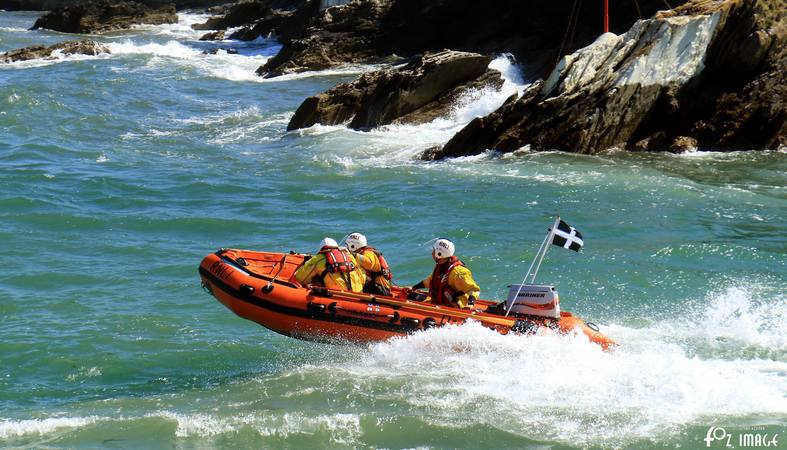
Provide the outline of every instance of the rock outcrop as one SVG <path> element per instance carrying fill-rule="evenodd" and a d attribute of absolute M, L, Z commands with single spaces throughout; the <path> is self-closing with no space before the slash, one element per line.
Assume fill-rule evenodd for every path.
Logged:
<path fill-rule="evenodd" d="M 230 35 L 230 39 L 236 39 L 250 41 L 262 36 L 268 36 L 274 34 L 281 39 L 288 39 L 292 37 L 301 36 L 305 30 L 306 23 L 318 13 L 319 5 L 317 1 L 299 0 L 248 0 L 217 8 L 212 8 L 211 12 L 216 13 L 204 23 L 192 25 L 192 29 L 203 30 L 225 30 L 236 27 L 243 27 Z"/>
<path fill-rule="evenodd" d="M 699 148 L 724 151 L 776 148 L 787 145 L 787 3 L 783 0 L 769 2 L 760 0 L 745 2 L 739 1 L 731 2 L 720 29 L 709 50 L 705 69 L 695 85 L 689 85 L 678 93 L 677 99 L 680 111 L 652 124 L 642 131 L 647 140 L 654 130 L 666 130 L 666 141 L 674 141 L 674 136 L 684 133 L 696 138 Z M 664 145 L 656 139 L 651 139 L 652 143 L 644 148 L 655 151 Z M 673 13 L 681 14 L 681 8 Z"/>
<path fill-rule="evenodd" d="M 294 15 L 307 17 L 302 30 L 289 33 L 289 38 L 279 38 L 285 43 L 280 52 L 257 70 L 258 74 L 267 77 L 274 77 L 282 74 L 324 69 L 348 63 L 367 63 L 382 59 L 377 51 L 376 44 L 380 34 L 379 23 L 390 7 L 391 0 L 354 0 L 345 5 L 332 7 L 315 16 L 309 16 L 318 13 L 318 1 L 311 0 Z"/>
<path fill-rule="evenodd" d="M 31 29 L 44 28 L 67 33 L 90 34 L 95 34 L 131 28 L 132 25 L 145 24 L 156 25 L 174 23 L 178 21 L 175 6 L 171 4 L 157 8 L 152 8 L 135 1 L 96 0 L 76 4 L 56 9 L 39 18 Z"/>
<path fill-rule="evenodd" d="M 57 52 L 63 55 L 81 54 L 88 55 L 97 55 L 103 53 L 110 53 L 110 51 L 106 46 L 90 40 L 80 40 L 78 41 L 66 41 L 50 46 L 37 45 L 15 50 L 0 54 L 0 63 L 7 63 L 37 59 L 56 59 L 53 53 Z"/>
<path fill-rule="evenodd" d="M 242 29 L 230 35 L 230 39 L 252 40 L 262 36 L 275 36 L 283 45 L 282 51 L 257 70 L 264 77 L 328 68 L 349 63 L 371 63 L 389 59 L 393 55 L 407 58 L 429 51 L 435 52 L 446 48 L 486 54 L 510 53 L 527 66 L 528 75 L 538 76 L 549 72 L 561 55 L 592 42 L 599 30 L 602 14 L 601 2 L 572 2 L 497 0 L 493 8 L 470 0 L 352 0 L 346 4 L 319 10 L 319 0 L 249 0 L 221 9 L 222 14 L 196 26 L 200 29 L 223 29 L 242 25 Z M 664 0 L 610 0 L 612 31 L 623 32 L 638 18 L 648 17 L 665 6 Z M 687 0 L 671 0 L 670 4 L 679 5 Z"/>
<path fill-rule="evenodd" d="M 317 13 L 319 9 L 319 3 L 313 0 L 291 5 L 291 8 L 275 8 L 271 9 L 270 13 L 254 22 L 243 27 L 230 36 L 233 39 L 249 41 L 262 37 L 267 37 L 274 36 L 279 40 L 284 42 L 304 35 L 308 24 Z"/>
<path fill-rule="evenodd" d="M 225 34 L 224 30 L 220 30 L 216 31 L 213 31 L 206 33 L 199 38 L 200 41 L 213 41 L 224 40 L 225 38 Z"/>
<path fill-rule="evenodd" d="M 446 51 L 437 53 L 429 53 L 415 59 L 403 67 L 376 71 L 364 74 L 354 82 L 341 84 L 321 94 L 306 99 L 296 111 L 288 126 L 288 130 L 306 127 L 319 123 L 330 125 L 350 122 L 348 127 L 363 130 L 392 123 L 424 123 L 446 114 L 459 96 L 471 88 L 480 88 L 490 85 L 499 88 L 503 82 L 499 71 L 488 69 L 491 57 L 470 53 Z"/>
<path fill-rule="evenodd" d="M 260 19 L 270 13 L 271 9 L 267 2 L 258 0 L 253 1 L 239 2 L 231 5 L 225 9 L 222 15 L 212 17 L 202 24 L 195 24 L 191 27 L 196 30 L 225 30 L 232 27 L 238 27 Z"/>
<path fill-rule="evenodd" d="M 342 64 L 372 62 L 393 55 L 408 57 L 428 51 L 439 51 L 446 48 L 483 54 L 511 53 L 524 65 L 529 76 L 540 76 L 552 69 L 560 54 L 564 54 L 591 43 L 598 33 L 602 16 L 602 2 L 535 1 L 497 0 L 492 6 L 468 0 L 353 0 L 345 5 L 332 7 L 322 12 L 312 8 L 310 20 L 301 32 L 278 38 L 284 44 L 280 54 L 267 62 L 258 72 L 269 77 L 285 73 L 322 69 Z M 612 31 L 623 32 L 639 18 L 648 17 L 666 6 L 663 0 L 610 0 Z M 672 5 L 682 4 L 686 0 L 671 0 Z"/>
<path fill-rule="evenodd" d="M 535 83 L 518 99 L 510 99 L 496 111 L 485 117 L 474 119 L 442 148 L 428 150 L 422 157 L 430 159 L 478 154 L 488 149 L 512 151 L 527 145 L 533 150 L 557 150 L 593 154 L 613 147 L 652 150 L 677 150 L 694 147 L 715 150 L 727 150 L 773 148 L 784 141 L 785 109 L 784 13 L 767 10 L 762 1 L 729 0 L 721 1 L 695 0 L 673 12 L 662 14 L 653 19 L 638 22 L 624 35 L 604 34 L 589 46 L 563 58 L 547 79 Z"/>

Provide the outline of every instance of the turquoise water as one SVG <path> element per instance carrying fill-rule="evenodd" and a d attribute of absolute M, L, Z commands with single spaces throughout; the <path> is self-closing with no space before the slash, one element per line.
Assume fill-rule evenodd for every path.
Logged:
<path fill-rule="evenodd" d="M 787 336 L 786 277 L 787 159 L 783 150 L 750 153 L 665 155 L 613 153 L 595 157 L 558 153 L 494 155 L 427 164 L 413 159 L 422 149 L 442 143 L 474 116 L 489 112 L 526 84 L 504 56 L 492 63 L 507 75 L 503 91 L 469 95 L 451 116 L 422 126 L 393 126 L 363 134 L 336 125 L 285 133 L 287 121 L 303 99 L 373 68 L 355 67 L 261 81 L 253 71 L 280 48 L 273 42 L 203 44 L 187 26 L 201 17 L 187 14 L 178 25 L 144 28 L 97 38 L 111 47 L 112 55 L 29 62 L 0 67 L 0 244 L 0 439 L 0 447 L 73 448 L 443 448 L 700 447 L 710 425 L 737 429 L 758 426 L 787 440 Z M 428 332 L 366 347 L 345 347 L 308 343 L 280 336 L 237 317 L 201 290 L 196 269 L 202 257 L 220 247 L 309 252 L 325 234 L 339 238 L 358 229 L 387 254 L 398 282 L 411 285 L 430 272 L 432 263 L 424 242 L 436 236 L 451 237 L 488 298 L 502 298 L 509 283 L 519 282 L 555 213 L 583 232 L 586 246 L 580 253 L 551 249 L 538 280 L 559 287 L 563 308 L 597 323 L 622 346 L 609 354 L 577 337 L 503 337 L 474 324 Z M 72 38 L 58 33 L 24 30 L 34 22 L 34 13 L 0 13 L 0 51 Z M 237 47 L 241 54 L 202 55 L 203 49 Z"/>

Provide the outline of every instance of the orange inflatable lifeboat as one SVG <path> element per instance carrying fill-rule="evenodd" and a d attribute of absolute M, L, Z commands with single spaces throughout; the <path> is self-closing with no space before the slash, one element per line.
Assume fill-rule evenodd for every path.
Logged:
<path fill-rule="evenodd" d="M 222 249 L 203 258 L 199 268 L 203 288 L 236 314 L 281 334 L 306 340 L 366 342 L 379 341 L 425 329 L 450 324 L 460 324 L 471 318 L 502 334 L 515 333 L 534 333 L 546 330 L 562 333 L 581 331 L 593 342 L 606 349 L 616 344 L 613 340 L 601 333 L 595 325 L 587 323 L 570 313 L 557 310 L 557 293 L 549 294 L 549 287 L 535 286 L 528 290 L 513 285 L 514 295 L 504 304 L 483 300 L 477 301 L 474 310 L 462 309 L 408 300 L 409 289 L 393 286 L 391 297 L 304 287 L 292 280 L 293 274 L 309 255 L 293 253 L 288 254 L 230 249 Z M 525 304 L 514 299 L 528 297 L 543 298 L 549 301 L 528 300 Z"/>

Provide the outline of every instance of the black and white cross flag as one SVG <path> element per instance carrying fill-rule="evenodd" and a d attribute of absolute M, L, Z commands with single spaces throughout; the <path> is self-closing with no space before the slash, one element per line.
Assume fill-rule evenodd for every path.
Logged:
<path fill-rule="evenodd" d="M 581 233 L 574 228 L 569 226 L 566 222 L 560 220 L 558 225 L 554 232 L 554 236 L 552 240 L 552 244 L 578 252 L 584 244 Z"/>

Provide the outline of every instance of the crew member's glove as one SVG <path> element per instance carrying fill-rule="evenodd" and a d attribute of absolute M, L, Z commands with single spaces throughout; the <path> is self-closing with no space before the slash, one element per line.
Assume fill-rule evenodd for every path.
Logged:
<path fill-rule="evenodd" d="M 407 299 L 412 300 L 418 301 L 422 301 L 426 299 L 426 296 L 417 292 L 416 293 L 417 289 L 425 288 L 423 281 L 422 281 L 411 287 L 407 295 Z"/>
<path fill-rule="evenodd" d="M 472 306 L 476 304 L 475 303 L 477 299 L 473 296 L 472 295 L 468 297 L 468 301 L 467 302 L 468 306 Z"/>

